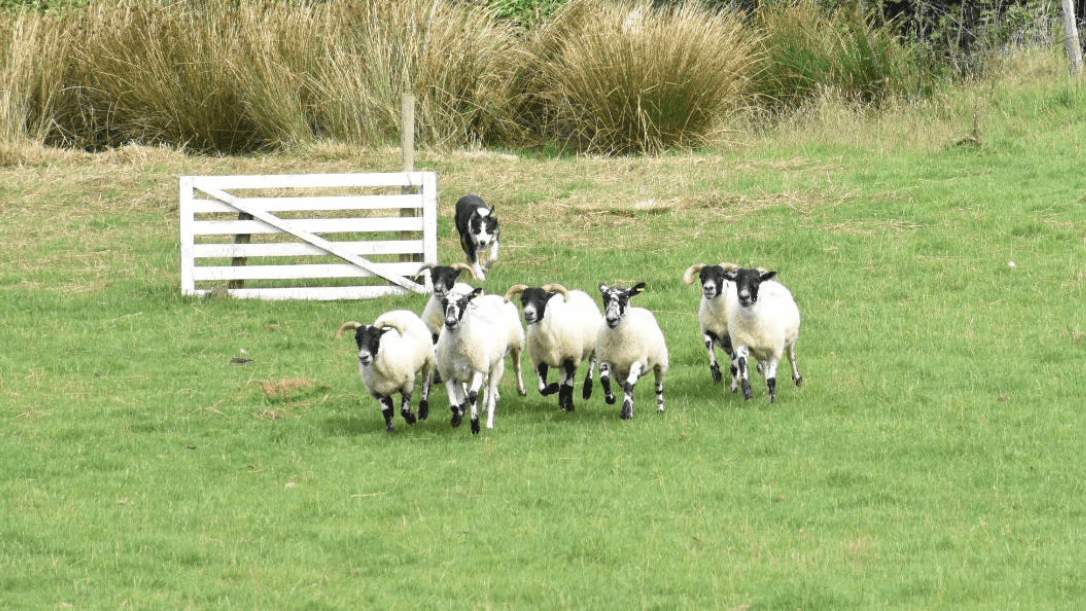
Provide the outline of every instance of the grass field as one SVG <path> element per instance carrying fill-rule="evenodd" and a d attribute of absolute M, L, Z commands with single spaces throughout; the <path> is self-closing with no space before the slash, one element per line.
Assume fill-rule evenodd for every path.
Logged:
<path fill-rule="evenodd" d="M 666 413 L 654 413 L 650 377 L 637 387 L 638 417 L 626 423 L 597 395 L 568 415 L 534 391 L 517 397 L 507 373 L 494 430 L 451 429 L 444 390 L 435 391 L 431 419 L 387 435 L 376 402 L 363 394 L 351 341 L 333 339 L 337 325 L 401 307 L 422 310 L 423 296 L 364 302 L 274 303 L 180 297 L 177 180 L 181 175 L 386 171 L 398 169 L 398 152 L 323 145 L 265 157 L 201 157 L 132 146 L 94 155 L 29 148 L 0 150 L 0 608 L 595 609 L 1072 609 L 1086 597 L 1086 469 L 1083 465 L 1086 250 L 1084 92 L 1053 67 L 960 91 L 943 105 L 867 116 L 827 105 L 818 116 L 733 149 L 631 158 L 556 158 L 469 151 L 420 151 L 417 164 L 440 174 L 443 263 L 461 258 L 449 216 L 456 197 L 476 190 L 497 206 L 505 248 L 485 288 L 500 293 L 514 283 L 558 282 L 593 292 L 597 283 L 649 283 L 638 304 L 656 311 L 672 350 Z M 782 374 L 777 404 L 769 405 L 761 377 L 750 402 L 713 385 L 697 329 L 698 291 L 680 280 L 687 265 L 725 260 L 777 269 L 805 315 L 798 353 L 806 384 L 797 390 Z"/>

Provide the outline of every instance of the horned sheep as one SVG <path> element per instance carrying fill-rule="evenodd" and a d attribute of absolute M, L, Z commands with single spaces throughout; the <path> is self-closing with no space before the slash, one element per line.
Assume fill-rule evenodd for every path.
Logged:
<path fill-rule="evenodd" d="M 538 378 L 540 394 L 547 396 L 558 392 L 559 406 L 566 411 L 573 411 L 574 377 L 582 362 L 588 362 L 588 369 L 582 389 L 582 399 L 590 399 L 592 391 L 596 336 L 604 319 L 595 301 L 584 291 L 568 289 L 560 284 L 554 283 L 539 288 L 521 284 L 513 285 L 504 297 L 509 300 L 519 295 L 527 328 L 526 341 L 528 354 Z M 548 374 L 551 367 L 561 368 L 561 383 L 548 383 Z"/>
<path fill-rule="evenodd" d="M 526 394 L 520 364 L 520 357 L 524 347 L 524 332 L 515 306 L 499 295 L 483 295 L 482 288 L 477 288 L 464 296 L 448 295 L 443 300 L 445 307 L 445 322 L 436 347 L 437 366 L 448 392 L 452 414 L 451 425 L 458 428 L 469 405 L 472 433 L 480 433 L 477 405 L 480 391 L 484 392 L 487 414 L 487 429 L 493 429 L 495 411 L 500 394 L 499 387 L 505 368 L 504 360 L 507 353 L 513 361 L 517 377 L 518 392 L 522 395 Z"/>
<path fill-rule="evenodd" d="M 728 329 L 728 292 L 731 288 L 731 283 L 725 276 L 726 271 L 740 269 L 735 263 L 722 263 L 718 265 L 708 265 L 699 263 L 691 266 L 684 272 L 683 280 L 686 285 L 692 285 L 697 277 L 700 282 L 702 297 L 699 309 L 699 325 L 704 344 L 707 349 L 711 373 L 715 383 L 719 383 L 724 379 L 716 357 L 715 346 L 721 349 L 729 356 L 731 379 L 731 391 L 736 393 L 738 386 L 737 365 L 734 358 L 734 352 Z"/>
<path fill-rule="evenodd" d="M 796 344 L 798 340 L 801 320 L 799 308 L 791 292 L 782 284 L 774 279 L 776 272 L 763 269 L 740 269 L 725 271 L 725 277 L 735 285 L 728 299 L 728 330 L 733 346 L 745 399 L 750 400 L 753 395 L 749 375 L 749 364 L 752 359 L 758 362 L 766 380 L 771 404 L 776 400 L 776 371 L 782 357 L 786 355 L 792 367 L 794 383 L 798 386 L 804 382 L 796 361 Z"/>
<path fill-rule="evenodd" d="M 387 432 L 394 432 L 392 394 L 399 392 L 402 400 L 400 413 L 408 424 L 415 424 L 416 416 L 411 410 L 411 401 L 417 377 L 422 375 L 422 396 L 419 404 L 418 419 L 426 420 L 429 412 L 430 374 L 435 364 L 435 352 L 428 330 L 417 314 L 406 310 L 395 310 L 382 314 L 371 326 L 350 320 L 339 327 L 337 339 L 350 330 L 355 330 L 355 339 L 358 346 L 358 356 L 360 376 L 365 386 L 372 396 L 378 400 L 384 417 Z"/>

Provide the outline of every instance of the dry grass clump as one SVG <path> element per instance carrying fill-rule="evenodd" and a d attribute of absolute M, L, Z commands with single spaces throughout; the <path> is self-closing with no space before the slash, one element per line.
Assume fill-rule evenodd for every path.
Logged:
<path fill-rule="evenodd" d="M 573 0 L 540 29 L 532 43 L 533 73 L 528 80 L 528 121 L 549 140 L 572 144 L 575 148 L 611 154 L 654 152 L 673 147 L 699 145 L 722 119 L 744 104 L 752 69 L 756 62 L 756 36 L 733 11 L 712 11 L 691 0 L 671 7 L 658 7 L 647 0 L 612 2 Z"/>
<path fill-rule="evenodd" d="M 763 33 L 764 69 L 757 73 L 756 79 L 761 107 L 771 111 L 791 111 L 813 100 L 828 88 L 860 104 L 876 104 L 889 97 L 908 91 L 915 94 L 920 83 L 915 62 L 910 58 L 908 49 L 889 24 L 875 22 L 859 3 L 844 6 L 830 12 L 813 0 L 800 0 L 794 3 L 775 3 L 763 5 L 756 13 L 756 27 Z"/>

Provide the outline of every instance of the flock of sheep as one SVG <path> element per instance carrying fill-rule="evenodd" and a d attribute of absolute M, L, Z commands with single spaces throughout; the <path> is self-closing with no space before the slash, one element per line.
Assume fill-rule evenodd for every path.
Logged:
<path fill-rule="evenodd" d="M 431 383 L 444 383 L 449 397 L 453 427 L 458 427 L 469 410 L 472 433 L 480 433 L 478 402 L 482 393 L 487 413 L 487 429 L 492 429 L 507 356 L 513 365 L 519 395 L 527 395 L 520 358 L 526 348 L 543 396 L 558 394 L 559 408 L 573 412 L 574 376 L 583 362 L 588 368 L 582 390 L 583 400 L 591 397 L 596 369 L 608 404 L 617 403 L 610 381 L 613 374 L 624 392 L 620 418 L 634 418 L 634 388 L 640 377 L 654 373 L 657 410 L 664 411 L 664 378 L 669 368 L 669 354 L 664 335 L 652 311 L 629 304 L 645 287 L 644 282 L 628 288 L 599 284 L 604 310 L 587 293 L 555 284 L 536 287 L 514 284 L 504 295 L 485 294 L 483 289 L 457 280 L 465 270 L 477 281 L 483 281 L 500 248 L 500 228 L 493 210 L 480 197 L 472 195 L 461 198 L 456 204 L 456 226 L 470 265 L 426 266 L 419 272 L 427 274 L 434 291 L 421 316 L 410 310 L 387 311 L 369 325 L 353 321 L 342 324 L 336 337 L 354 329 L 362 382 L 381 407 L 388 433 L 394 431 L 394 393 L 401 394 L 400 414 L 409 425 L 428 417 Z M 699 320 L 714 382 L 723 381 L 715 350 L 718 346 L 729 355 L 732 393 L 741 385 L 746 399 L 753 397 L 748 364 L 753 360 L 766 380 L 771 404 L 776 398 L 776 370 L 783 356 L 789 360 L 795 385 L 803 383 L 795 355 L 801 316 L 790 290 L 774 279 L 776 272 L 723 263 L 718 265 L 692 264 L 684 273 L 684 282 L 689 285 L 699 278 L 702 290 Z M 412 411 L 411 401 L 420 376 L 422 392 L 417 415 Z M 548 382 L 549 368 L 560 368 L 561 382 Z M 513 299 L 519 297 L 527 333 Z"/>

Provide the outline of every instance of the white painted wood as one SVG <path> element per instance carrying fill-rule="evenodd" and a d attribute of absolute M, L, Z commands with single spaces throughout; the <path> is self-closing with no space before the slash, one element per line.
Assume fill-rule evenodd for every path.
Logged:
<path fill-rule="evenodd" d="M 265 299 L 358 299 L 400 294 L 430 292 L 430 286 L 411 280 L 423 263 L 437 263 L 437 176 L 431 172 L 403 172 L 382 174 L 316 174 L 312 175 L 183 177 L 179 181 L 182 294 L 200 295 L 223 289 L 223 282 L 232 282 L 225 290 L 235 297 Z M 310 286 L 321 280 L 355 278 L 366 282 L 355 286 Z M 372 261 L 365 257 L 381 256 L 422 255 L 422 262 Z M 246 281 L 273 281 L 274 286 L 240 286 Z M 230 236 L 246 236 L 237 243 L 229 242 Z M 239 220 L 240 212 L 253 220 Z M 377 278 L 390 286 L 372 283 Z M 373 241 L 361 236 L 374 234 Z M 278 213 L 290 213 L 286 219 Z M 292 262 L 289 258 L 306 257 Z"/>

